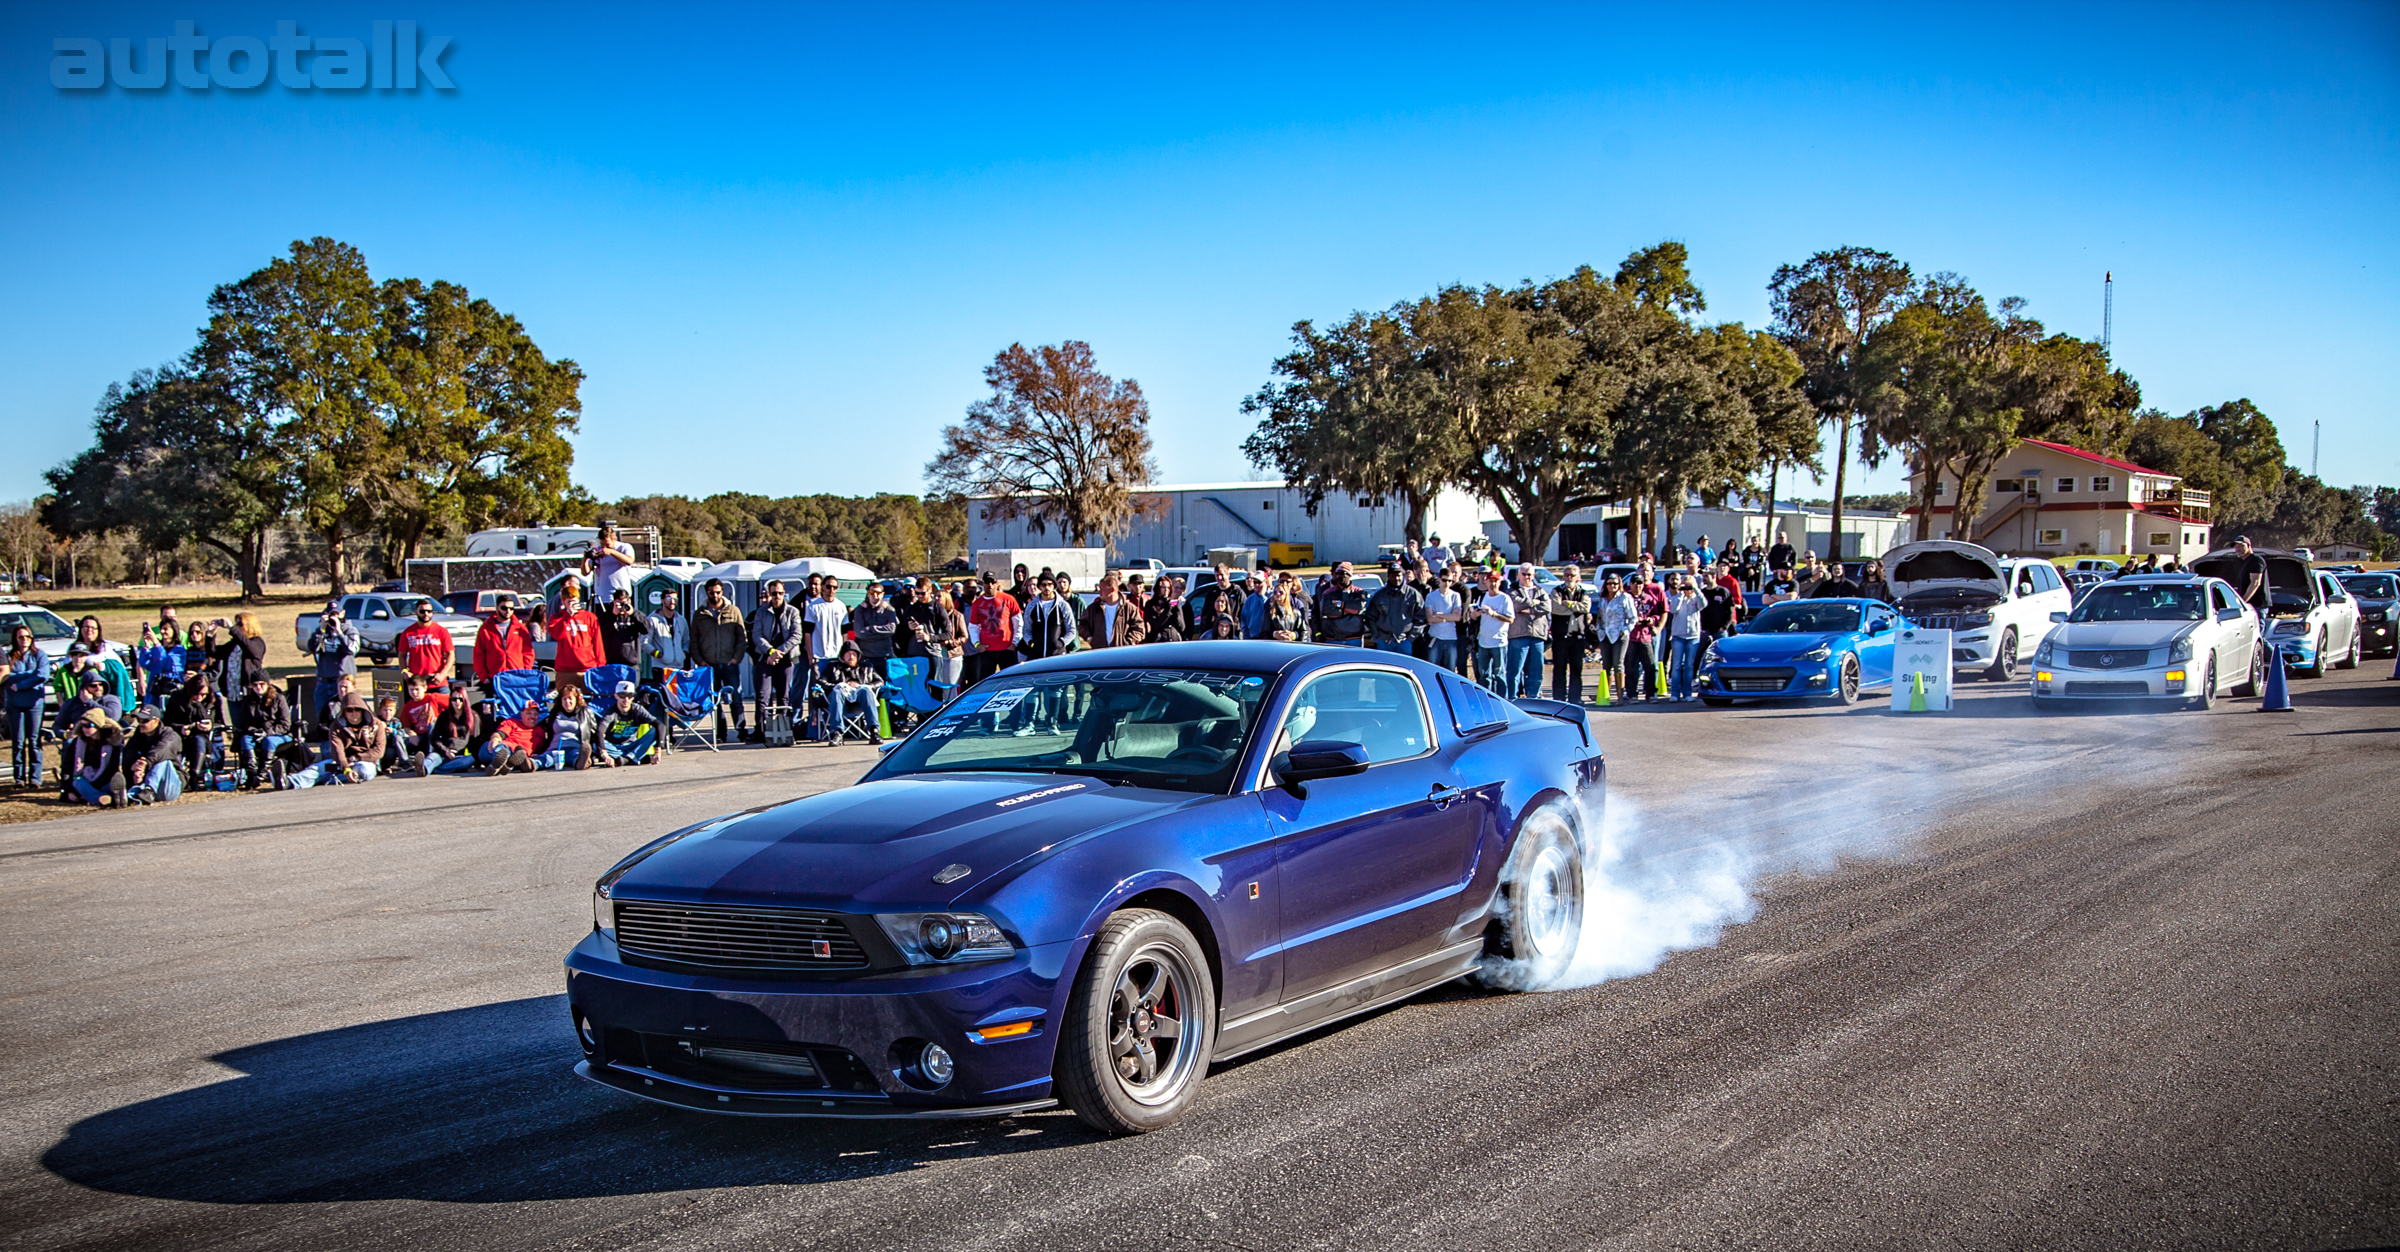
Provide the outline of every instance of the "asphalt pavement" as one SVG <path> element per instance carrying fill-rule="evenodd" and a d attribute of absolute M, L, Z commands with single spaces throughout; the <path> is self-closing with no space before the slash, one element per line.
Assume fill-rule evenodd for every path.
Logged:
<path fill-rule="evenodd" d="M 1551 994 L 1488 995 L 1457 985 L 1214 1069 L 1188 1118 L 1152 1136 L 1105 1141 L 1056 1111 L 995 1122 L 899 1125 L 720 1119 L 641 1103 L 576 1079 L 559 958 L 588 927 L 590 881 L 620 853 L 680 823 L 852 781 L 871 758 L 863 748 L 742 749 L 605 774 L 404 780 L 12 826 L 0 831 L 0 1246 L 38 1248 L 976 1248 L 2349 1248 L 2400 1240 L 2400 688 L 2379 662 L 2293 687 L 2298 711 L 2031 713 L 2021 693 L 1965 684 L 1954 714 L 1903 718 L 1875 698 L 1856 708 L 1655 706 L 1594 714 L 1610 763 L 1612 863 L 1598 902 L 1622 914 L 1596 939 L 1638 971 L 1651 947 L 1695 942 L 1651 970 Z"/>

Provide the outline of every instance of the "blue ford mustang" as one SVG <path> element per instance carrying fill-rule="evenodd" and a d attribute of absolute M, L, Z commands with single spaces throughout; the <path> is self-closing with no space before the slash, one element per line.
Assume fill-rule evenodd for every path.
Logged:
<path fill-rule="evenodd" d="M 1209 1064 L 1467 974 L 1498 987 L 1540 986 L 1573 962 L 1604 767 L 1579 708 L 1535 699 L 1513 705 L 1413 658 L 1355 649 L 1227 640 L 1092 651 L 1018 665 L 981 682 L 894 747 L 856 786 L 698 823 L 636 849 L 595 884 L 593 929 L 565 960 L 583 1076 L 634 1095 L 717 1113 L 843 1117 L 1001 1115 L 1065 1103 L 1092 1126 L 1117 1134 L 1164 1127 L 1188 1107 Z"/>
<path fill-rule="evenodd" d="M 1717 707 L 1740 700 L 1830 697 L 1846 704 L 1855 702 L 1863 691 L 1891 686 L 1892 644 L 1900 621 L 1894 609 L 1879 601 L 1861 598 L 1786 601 L 1769 606 L 1737 633 L 1715 640 L 1702 657 L 1695 683 L 1704 703 Z"/>

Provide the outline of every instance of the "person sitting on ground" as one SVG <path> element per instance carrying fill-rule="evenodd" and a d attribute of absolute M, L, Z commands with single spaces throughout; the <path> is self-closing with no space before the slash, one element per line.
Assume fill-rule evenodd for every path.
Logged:
<path fill-rule="evenodd" d="M 321 784 L 360 783 L 370 781 L 378 775 L 388 742 L 387 726 L 376 718 L 365 697 L 353 691 L 342 699 L 339 718 L 328 727 L 326 758 L 286 776 L 282 783 L 286 789 L 307 789 Z"/>
<path fill-rule="evenodd" d="M 449 773 L 471 768 L 476 762 L 476 752 L 480 745 L 481 719 L 469 695 L 468 684 L 463 680 L 453 680 L 449 686 L 447 701 L 427 734 L 422 761 L 425 772 Z"/>
<path fill-rule="evenodd" d="M 855 643 L 846 643 L 835 661 L 825 671 L 827 710 L 824 730 L 825 740 L 830 747 L 841 741 L 841 731 L 853 706 L 866 719 L 871 743 L 883 742 L 874 708 L 883 679 L 879 667 L 865 665 Z"/>
<path fill-rule="evenodd" d="M 284 774 L 283 749 L 296 738 L 295 719 L 290 705 L 265 674 L 255 676 L 232 707 L 232 723 L 238 755 L 244 771 L 244 786 L 252 789 L 270 785 L 280 790 Z"/>
<path fill-rule="evenodd" d="M 615 686 L 608 704 L 597 717 L 599 750 L 593 763 L 600 767 L 656 763 L 661 730 L 657 719 L 636 704 L 637 685 L 625 680 Z"/>
<path fill-rule="evenodd" d="M 406 771 L 422 776 L 430 773 L 446 757 L 433 753 L 432 740 L 436 724 L 450 702 L 447 685 L 431 683 L 422 675 L 410 675 L 405 682 L 407 701 L 399 710 L 396 750 L 404 760 Z"/>
<path fill-rule="evenodd" d="M 345 701 L 358 690 L 355 675 L 342 674 L 336 676 L 329 687 L 321 687 L 316 712 L 316 724 L 313 730 L 313 739 L 320 742 L 329 739 L 332 727 L 338 723 Z"/>
<path fill-rule="evenodd" d="M 204 662 L 194 662 L 163 703 L 164 721 L 175 729 L 184 743 L 187 772 L 197 778 L 201 768 L 201 754 L 213 734 L 219 727 L 219 698 L 210 687 Z"/>
<path fill-rule="evenodd" d="M 112 725 L 120 725 L 124 709 L 116 696 L 108 692 L 108 680 L 97 667 L 83 671 L 71 696 L 62 701 L 54 727 L 62 740 L 73 734 L 76 723 L 92 710 L 100 710 Z"/>
<path fill-rule="evenodd" d="M 122 751 L 120 773 L 126 788 L 126 799 L 137 806 L 173 802 L 183 794 L 185 783 L 181 760 L 185 748 L 180 734 L 164 721 L 164 711 L 157 705 L 145 704 L 136 709 L 132 729 L 126 736 Z"/>
<path fill-rule="evenodd" d="M 376 696 L 372 704 L 373 717 L 385 730 L 384 752 L 377 762 L 380 774 L 389 776 L 405 761 L 413 761 L 406 753 L 406 735 L 400 721 L 400 701 L 397 695 L 385 693 Z"/>
<path fill-rule="evenodd" d="M 592 767 L 598 736 L 597 722 L 580 686 L 561 683 L 555 701 L 542 723 L 549 746 L 534 759 L 535 768 L 543 770 L 586 769 Z"/>
<path fill-rule="evenodd" d="M 547 733 L 543 725 L 544 713 L 538 701 L 527 700 L 515 715 L 501 720 L 479 753 L 478 759 L 486 768 L 487 775 L 495 777 L 510 772 L 530 772 L 536 768 L 535 761 L 547 745 Z"/>
<path fill-rule="evenodd" d="M 116 720 L 95 706 L 80 713 L 67 733 L 61 762 L 66 784 L 61 796 L 62 801 L 101 807 L 114 807 L 123 801 L 123 783 L 119 765 L 123 741 L 122 730 Z"/>

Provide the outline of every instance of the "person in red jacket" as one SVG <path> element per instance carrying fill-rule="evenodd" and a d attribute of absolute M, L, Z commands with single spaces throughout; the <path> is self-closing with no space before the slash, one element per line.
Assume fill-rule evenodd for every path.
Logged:
<path fill-rule="evenodd" d="M 545 621 L 547 632 L 556 645 L 553 669 L 557 684 L 581 683 L 583 671 L 605 663 L 602 635 L 597 616 L 583 606 L 577 581 L 569 579 L 562 589 L 559 610 Z"/>
<path fill-rule="evenodd" d="M 548 733 L 543 724 L 543 709 L 540 701 L 528 700 L 516 716 L 500 721 L 480 752 L 478 760 L 485 765 L 488 777 L 510 772 L 533 772 L 533 759 L 547 747 Z"/>
<path fill-rule="evenodd" d="M 495 598 L 495 610 L 479 629 L 473 653 L 474 670 L 477 680 L 487 691 L 491 689 L 493 676 L 507 670 L 533 668 L 536 664 L 534 644 L 531 629 L 516 614 L 516 596 L 503 592 Z"/>
<path fill-rule="evenodd" d="M 415 624 L 400 633 L 395 640 L 395 649 L 401 658 L 405 675 L 423 676 L 431 684 L 444 682 L 455 667 L 455 644 L 447 629 L 433 623 L 434 609 L 431 600 L 420 600 L 415 609 Z"/>

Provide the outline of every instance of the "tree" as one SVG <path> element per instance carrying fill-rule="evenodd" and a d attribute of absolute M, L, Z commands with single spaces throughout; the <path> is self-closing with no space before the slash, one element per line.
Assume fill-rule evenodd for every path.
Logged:
<path fill-rule="evenodd" d="M 926 467 L 927 482 L 939 493 L 982 498 L 985 520 L 1029 515 L 1040 525 L 1054 524 L 1078 546 L 1122 535 L 1138 511 L 1135 490 L 1153 479 L 1147 402 L 1135 380 L 1117 380 L 1099 372 L 1089 344 L 1073 341 L 1031 349 L 1012 343 L 984 372 L 994 394 L 969 406 L 966 422 L 944 428 L 942 450 Z"/>
<path fill-rule="evenodd" d="M 2222 534 L 2265 525 L 2274 519 L 2287 477 L 2284 450 L 2272 421 L 2248 399 L 2239 399 L 2174 417 L 2153 411 L 2140 414 L 2132 423 L 2125 456 L 2139 465 L 2182 478 L 2187 485 L 2210 492 L 2212 525 Z"/>
<path fill-rule="evenodd" d="M 381 522 L 392 540 L 394 568 L 416 557 L 427 535 L 565 516 L 573 450 L 565 435 L 577 428 L 583 372 L 573 361 L 548 359 L 517 320 L 454 284 L 407 279 L 385 281 L 378 290 L 389 427 L 391 481 Z"/>
<path fill-rule="evenodd" d="M 1396 497 L 1405 503 L 1404 535 L 1423 540 L 1425 514 L 1436 492 L 1459 480 L 1461 452 L 1455 427 L 1432 411 L 1432 380 L 1403 305 L 1383 314 L 1358 313 L 1322 332 L 1306 320 L 1293 327 L 1293 350 L 1274 363 L 1279 378 L 1245 400 L 1242 409 L 1260 422 L 1241 447 L 1253 465 L 1274 469 L 1303 494 L 1305 506 L 1313 513 L 1325 496 L 1335 492 Z"/>
<path fill-rule="evenodd" d="M 41 521 L 37 506 L 31 502 L 0 505 L 0 563 L 20 585 L 29 580 L 36 566 L 58 540 Z"/>
<path fill-rule="evenodd" d="M 1459 478 L 1501 513 L 1524 554 L 1539 553 L 1568 512 L 1606 499 L 1607 411 L 1615 400 L 1609 380 L 1579 368 L 1567 316 L 1528 285 L 1516 289 L 1447 287 L 1410 307 L 1407 316 L 1425 368 L 1427 420 L 1446 426 L 1460 449 Z M 1590 291 L 1605 287 L 1586 266 L 1568 281 Z"/>
<path fill-rule="evenodd" d="M 222 553 L 233 567 L 246 599 L 262 596 L 267 535 L 289 509 L 294 493 L 289 461 L 273 424 L 241 406 L 215 378 L 186 364 L 136 372 L 125 384 L 111 384 L 95 409 L 93 447 L 44 474 L 54 491 L 44 505 L 45 521 L 62 535 L 81 536 L 128 528 L 154 550 L 171 550 L 187 539 Z"/>
<path fill-rule="evenodd" d="M 394 491 L 396 453 L 380 409 L 391 383 L 380 354 L 384 338 L 378 297 L 363 256 L 351 245 L 320 237 L 291 245 L 290 253 L 237 282 L 216 287 L 208 302 L 211 316 L 196 355 L 209 375 L 243 410 L 248 421 L 271 425 L 279 452 L 291 465 L 296 504 L 307 524 L 325 537 L 331 569 L 330 594 L 344 592 L 348 537 L 369 530 Z"/>
<path fill-rule="evenodd" d="M 1839 546 L 1852 420 L 1861 412 L 1865 389 L 1860 379 L 1858 355 L 1871 335 L 1909 300 L 1914 284 L 1909 266 L 1883 251 L 1848 246 L 1817 253 L 1803 264 L 1779 266 L 1770 280 L 1771 305 L 1778 335 L 1794 350 L 1803 367 L 1802 388 L 1823 419 L 1838 426 L 1830 542 Z"/>

